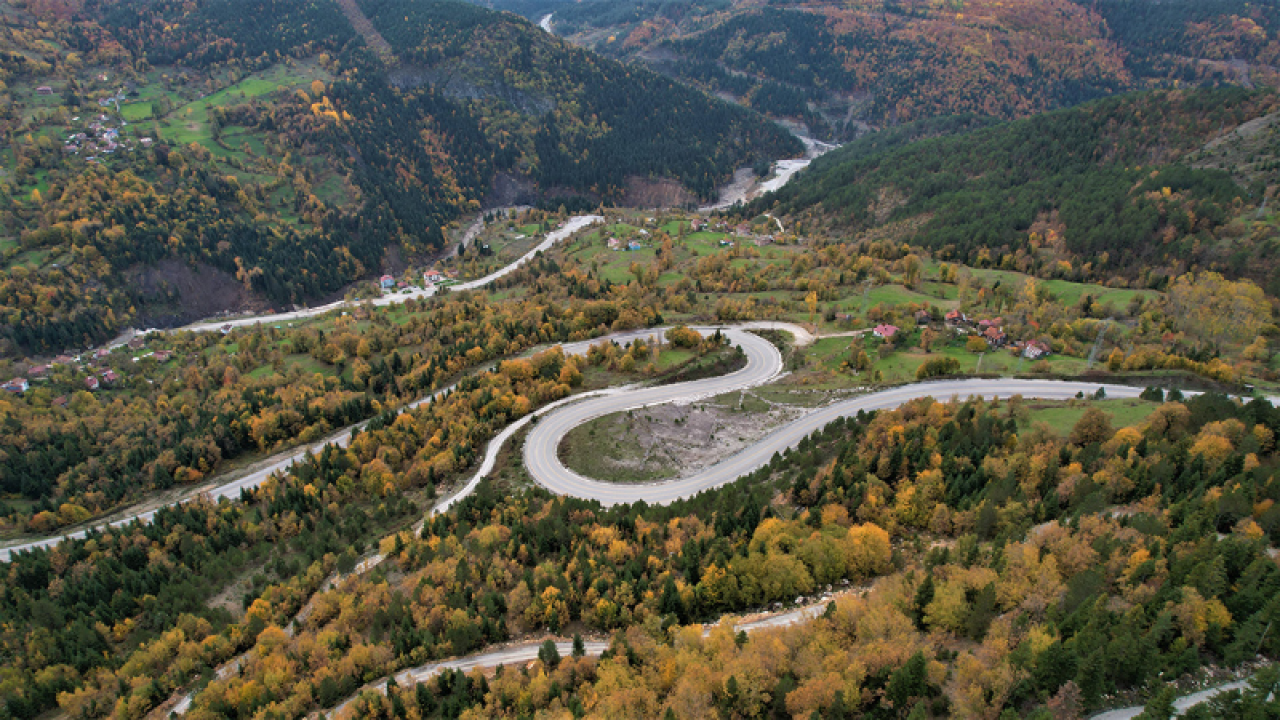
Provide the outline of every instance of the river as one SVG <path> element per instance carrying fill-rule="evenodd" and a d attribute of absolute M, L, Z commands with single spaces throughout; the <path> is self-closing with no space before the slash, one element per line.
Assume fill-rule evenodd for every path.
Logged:
<path fill-rule="evenodd" d="M 775 191 L 783 187 L 799 172 L 808 166 L 814 159 L 840 146 L 813 139 L 799 133 L 793 133 L 804 143 L 805 152 L 802 157 L 777 161 L 770 176 L 762 180 L 756 178 L 751 168 L 742 168 L 735 172 L 734 179 L 728 184 L 721 188 L 719 198 L 715 203 L 699 208 L 702 212 L 726 209 L 740 202 L 745 203 L 766 193 Z"/>

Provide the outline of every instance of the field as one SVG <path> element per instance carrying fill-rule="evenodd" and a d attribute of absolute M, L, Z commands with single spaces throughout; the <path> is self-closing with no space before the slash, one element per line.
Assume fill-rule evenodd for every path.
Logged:
<path fill-rule="evenodd" d="M 237 104 L 278 91 L 284 91 L 307 86 L 315 79 L 327 83 L 331 76 L 316 63 L 296 63 L 291 66 L 277 64 L 230 86 L 208 95 L 175 107 L 161 120 L 160 133 L 165 139 L 181 144 L 195 142 L 205 146 L 212 152 L 217 152 L 209 120 L 209 110 L 214 107 L 224 107 Z"/>
<path fill-rule="evenodd" d="M 1065 403 L 1038 402 L 1028 401 L 1026 405 L 1030 412 L 1018 422 L 1020 427 L 1029 428 L 1042 423 L 1058 436 L 1066 438 L 1089 407 L 1097 407 L 1110 416 L 1113 428 L 1121 428 L 1140 424 L 1158 407 L 1156 403 L 1138 399 L 1111 399 L 1091 400 L 1070 401 Z"/>

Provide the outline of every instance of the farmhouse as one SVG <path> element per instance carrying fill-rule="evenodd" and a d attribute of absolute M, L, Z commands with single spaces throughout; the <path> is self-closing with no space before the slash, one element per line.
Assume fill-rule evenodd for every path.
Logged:
<path fill-rule="evenodd" d="M 887 340 L 893 338 L 899 330 L 899 328 L 893 325 L 887 324 L 879 324 L 873 330 L 873 335 Z"/>
<path fill-rule="evenodd" d="M 1023 357 L 1034 360 L 1042 357 L 1050 353 L 1050 349 L 1047 344 L 1042 341 L 1037 340 L 1033 340 L 1026 343 L 1022 351 Z"/>

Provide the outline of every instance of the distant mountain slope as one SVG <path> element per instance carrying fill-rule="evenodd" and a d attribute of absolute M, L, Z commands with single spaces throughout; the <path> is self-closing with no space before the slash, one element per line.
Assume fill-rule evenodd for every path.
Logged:
<path fill-rule="evenodd" d="M 1280 286 L 1277 274 L 1277 220 L 1260 206 L 1276 187 L 1276 133 L 1270 127 L 1280 100 L 1274 92 L 1250 92 L 1237 88 L 1194 92 L 1158 91 L 1106 99 L 1028 119 L 994 124 L 936 119 L 865 137 L 823 157 L 785 188 L 752 204 L 746 211 L 784 213 L 808 228 L 828 227 L 833 235 L 874 242 L 913 242 L 935 250 L 939 259 L 1075 279 L 1108 280 L 1116 276 L 1157 288 L 1172 275 L 1195 269 L 1211 269 L 1256 280 L 1275 292 Z"/>
<path fill-rule="evenodd" d="M 316 299 L 378 272 L 396 272 L 445 246 L 445 231 L 462 213 L 479 209 L 500 175 L 523 190 L 522 200 L 590 204 L 618 200 L 634 178 L 682 184 L 687 198 L 706 197 L 738 167 L 801 152 L 799 141 L 761 116 L 644 70 L 626 67 L 560 41 L 517 17 L 450 0 L 347 0 L 345 10 L 334 0 L 90 0 L 80 3 L 32 0 L 26 9 L 3 6 L 8 33 L 0 41 L 0 129 L 15 140 L 3 155 L 0 231 L 0 345 L 49 354 L 101 341 L 129 324 L 174 322 L 228 308 L 212 298 L 236 298 L 234 306 L 274 307 Z M 184 291 L 190 275 L 201 279 L 200 290 Z M 365 36 L 382 48 L 371 53 Z"/>
<path fill-rule="evenodd" d="M 1275 0 L 1257 3 L 1232 0 L 1149 2 L 1145 0 L 968 0 L 941 3 L 918 0 L 858 0 L 852 3 L 720 0 L 616 2 L 611 0 L 556 5 L 555 31 L 602 52 L 641 61 L 711 89 L 731 94 L 747 105 L 769 113 L 803 120 L 819 131 L 849 133 L 863 122 L 879 127 L 945 114 L 976 113 L 1005 118 L 1021 117 L 1126 90 L 1175 83 L 1274 84 L 1275 28 L 1280 15 Z"/>

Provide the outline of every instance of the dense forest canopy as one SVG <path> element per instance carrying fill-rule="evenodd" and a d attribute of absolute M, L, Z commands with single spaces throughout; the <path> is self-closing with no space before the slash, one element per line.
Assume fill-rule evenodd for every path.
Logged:
<path fill-rule="evenodd" d="M 838 3 L 777 0 L 768 3 L 639 1 L 566 3 L 553 7 L 555 31 L 603 53 L 639 61 L 696 84 L 732 95 L 744 104 L 770 114 L 804 121 L 812 132 L 850 138 L 869 125 L 880 127 L 942 115 L 970 112 L 1011 119 L 1128 90 L 1179 84 L 1275 85 L 1276 27 L 1280 14 L 1275 2 L 1247 3 L 1240 0 L 1153 2 L 1138 0 L 1037 0 L 1014 3 L 979 0 L 960 3 L 884 0 Z M 499 3 L 495 6 L 526 12 L 544 5 Z"/>
<path fill-rule="evenodd" d="M 1242 206 L 1261 206 L 1275 180 L 1270 135 L 1242 153 L 1267 153 L 1240 163 L 1218 161 L 1219 154 L 1203 147 L 1223 130 L 1272 113 L 1277 103 L 1274 92 L 1231 88 L 1211 91 L 1166 91 L 1123 96 L 1000 125 L 964 118 L 927 121 L 868 136 L 816 160 L 806 174 L 777 193 L 755 202 L 747 212 L 769 209 L 832 224 L 841 233 L 856 235 L 883 228 L 937 251 L 940 257 L 980 266 L 1003 254 L 1018 254 L 1037 266 L 1061 263 L 1064 272 L 1087 265 L 1096 277 L 1124 276 L 1156 288 L 1185 269 L 1203 268 L 1250 277 L 1276 292 L 1274 227 L 1257 214 L 1247 226 L 1238 216 Z M 1245 172 L 1256 159 L 1260 172 Z"/>

